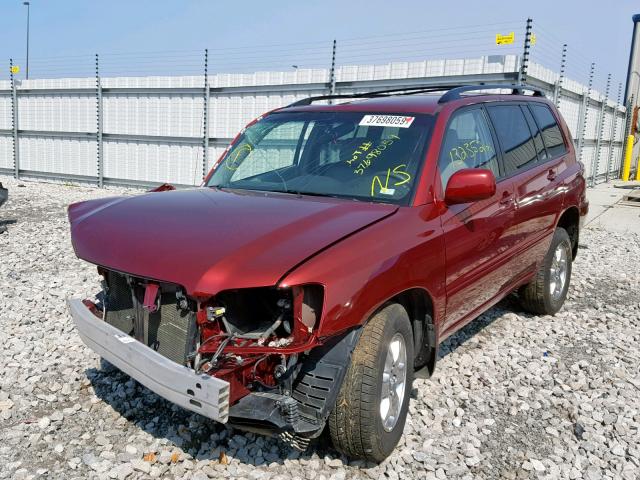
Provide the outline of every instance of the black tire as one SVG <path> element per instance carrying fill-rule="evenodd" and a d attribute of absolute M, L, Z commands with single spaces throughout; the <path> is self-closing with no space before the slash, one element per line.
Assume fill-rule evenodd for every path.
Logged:
<path fill-rule="evenodd" d="M 372 317 L 365 326 L 352 355 L 351 361 L 337 399 L 336 406 L 329 416 L 328 425 L 332 441 L 336 449 L 350 457 L 380 462 L 390 455 L 398 443 L 405 425 L 413 379 L 413 361 L 414 357 L 413 336 L 410 321 L 406 311 L 400 304 L 389 304 Z M 397 344 L 398 334 L 403 338 L 406 357 L 404 389 L 400 406 L 399 415 L 390 417 L 397 418 L 394 424 L 385 429 L 380 411 L 383 387 L 383 375 L 390 345 L 393 339 Z M 400 394 L 389 396 L 393 400 L 399 400 Z"/>
<path fill-rule="evenodd" d="M 542 314 L 553 315 L 560 310 L 566 298 L 571 277 L 572 265 L 572 250 L 571 241 L 566 231 L 562 228 L 558 227 L 555 232 L 549 249 L 541 266 L 532 281 L 528 284 L 523 286 L 519 291 L 520 303 L 525 310 L 535 314 Z M 566 258 L 566 279 L 561 289 L 556 295 L 552 295 L 551 289 L 554 278 L 553 272 L 554 256 L 559 248 L 564 249 Z"/>

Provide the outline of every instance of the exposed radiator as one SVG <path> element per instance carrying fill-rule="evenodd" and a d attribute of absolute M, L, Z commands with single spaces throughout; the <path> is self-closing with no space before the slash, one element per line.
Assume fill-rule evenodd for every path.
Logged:
<path fill-rule="evenodd" d="M 106 280 L 107 286 L 104 304 L 106 322 L 139 340 L 165 357 L 183 365 L 187 364 L 188 355 L 195 349 L 196 335 L 197 333 L 195 315 L 191 310 L 180 308 L 176 294 L 179 290 L 177 286 L 163 283 L 160 288 L 160 308 L 156 311 L 151 313 L 142 307 L 142 303 L 144 295 L 144 287 L 140 280 L 125 276 L 108 270 Z"/>

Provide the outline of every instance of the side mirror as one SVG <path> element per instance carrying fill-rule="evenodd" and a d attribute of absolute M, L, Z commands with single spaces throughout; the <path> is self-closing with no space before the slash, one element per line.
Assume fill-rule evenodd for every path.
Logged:
<path fill-rule="evenodd" d="M 496 181 L 492 171 L 485 169 L 461 169 L 453 174 L 448 181 L 445 192 L 445 202 L 450 205 L 473 202 L 490 198 L 496 193 Z"/>

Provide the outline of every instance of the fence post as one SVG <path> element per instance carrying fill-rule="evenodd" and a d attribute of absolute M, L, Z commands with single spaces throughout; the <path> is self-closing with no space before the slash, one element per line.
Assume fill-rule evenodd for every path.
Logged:
<path fill-rule="evenodd" d="M 610 175 L 610 171 L 612 167 L 613 158 L 614 154 L 614 145 L 616 141 L 617 131 L 617 127 L 618 109 L 620 104 L 620 100 L 622 87 L 622 83 L 619 83 L 618 88 L 618 92 L 615 106 L 614 107 L 612 115 L 612 123 L 610 131 L 609 153 L 606 170 L 605 177 L 605 181 L 609 183 Z"/>
<path fill-rule="evenodd" d="M 104 183 L 103 145 L 103 116 L 102 93 L 102 89 L 99 71 L 99 57 L 96 52 L 95 57 L 96 87 L 96 118 L 97 122 L 96 126 L 97 156 L 97 165 L 98 187 L 103 189 Z"/>
<path fill-rule="evenodd" d="M 602 102 L 598 128 L 598 135 L 596 143 L 596 153 L 592 160 L 592 171 L 591 186 L 595 186 L 596 182 L 597 172 L 599 167 L 604 131 L 604 126 L 611 80 L 611 74 L 608 73 L 604 99 L 602 99 Z"/>
<path fill-rule="evenodd" d="M 554 91 L 554 102 L 557 108 L 560 109 L 560 102 L 561 98 L 564 79 L 564 75 L 566 64 L 567 44 L 563 44 L 561 59 L 560 68 L 559 78 Z"/>
<path fill-rule="evenodd" d="M 332 46 L 332 53 L 331 64 L 329 72 L 329 80 L 328 84 L 329 90 L 329 94 L 331 95 L 335 94 L 336 88 L 335 74 L 336 54 L 336 41 L 334 38 Z M 329 100 L 329 105 L 333 101 Z"/>
<path fill-rule="evenodd" d="M 586 94 L 583 98 L 580 115 L 582 118 L 582 126 L 578 140 L 579 158 L 581 162 L 583 158 L 583 148 L 585 139 L 587 123 L 588 114 L 590 105 L 590 97 L 592 88 L 594 72 L 595 68 L 595 63 L 592 63 L 590 69 L 588 88 Z"/>
<path fill-rule="evenodd" d="M 520 71 L 518 73 L 518 84 L 523 84 L 527 82 L 527 74 L 529 59 L 529 52 L 531 45 L 531 39 L 532 19 L 528 18 L 526 22 L 525 38 L 522 58 Z"/>
<path fill-rule="evenodd" d="M 12 93 L 11 98 L 12 98 L 11 105 L 13 137 L 13 152 L 14 174 L 14 178 L 19 179 L 20 173 L 19 137 L 18 134 L 18 112 L 17 93 L 15 79 L 13 71 L 13 62 L 11 58 L 9 61 L 10 67 L 10 80 Z"/>
<path fill-rule="evenodd" d="M 204 179 L 208 172 L 209 142 L 209 124 L 208 119 L 209 113 L 210 93 L 210 89 L 208 75 L 208 49 L 205 49 L 204 64 L 204 81 L 203 126 L 203 137 L 202 178 Z"/>

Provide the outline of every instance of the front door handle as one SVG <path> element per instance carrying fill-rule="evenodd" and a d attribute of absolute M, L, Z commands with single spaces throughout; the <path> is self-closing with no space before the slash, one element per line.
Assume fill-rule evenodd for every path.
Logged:
<path fill-rule="evenodd" d="M 554 169 L 550 169 L 548 172 L 547 179 L 550 180 L 554 180 L 556 177 L 556 170 Z"/>
<path fill-rule="evenodd" d="M 507 205 L 512 203 L 513 199 L 513 194 L 511 193 L 512 192 L 504 191 L 502 195 L 502 197 L 499 202 L 502 205 Z"/>

